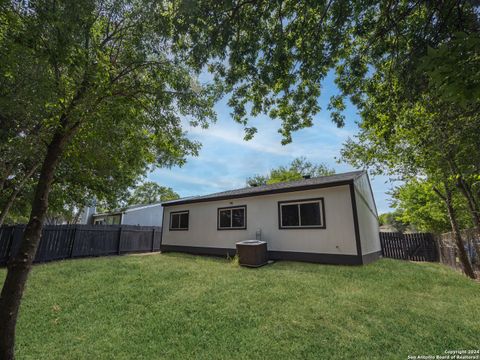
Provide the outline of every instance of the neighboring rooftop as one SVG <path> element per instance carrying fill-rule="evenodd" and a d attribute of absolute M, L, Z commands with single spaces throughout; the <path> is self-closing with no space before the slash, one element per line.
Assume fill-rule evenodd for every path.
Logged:
<path fill-rule="evenodd" d="M 154 202 L 156 203 L 144 204 L 136 204 L 128 206 L 121 208 L 114 209 L 111 211 L 98 213 L 94 213 L 93 216 L 97 217 L 98 216 L 102 216 L 116 214 L 125 213 L 145 208 L 161 205 L 163 203 L 159 202 Z"/>
<path fill-rule="evenodd" d="M 365 173 L 363 170 L 311 178 L 294 181 L 277 183 L 273 184 L 256 186 L 220 192 L 207 195 L 184 198 L 168 201 L 162 203 L 163 206 L 201 202 L 213 200 L 220 200 L 232 198 L 237 198 L 254 196 L 280 192 L 298 191 L 331 186 L 343 185 L 347 184 L 356 179 Z"/>

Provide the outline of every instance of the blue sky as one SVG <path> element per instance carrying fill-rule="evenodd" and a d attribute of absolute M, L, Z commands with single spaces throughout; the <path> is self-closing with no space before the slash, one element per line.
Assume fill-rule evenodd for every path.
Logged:
<path fill-rule="evenodd" d="M 281 123 L 264 116 L 252 118 L 249 125 L 257 127 L 258 131 L 253 140 L 243 141 L 244 134 L 242 125 L 235 123 L 230 116 L 230 109 L 227 104 L 227 99 L 222 99 L 215 106 L 219 120 L 207 129 L 195 128 L 185 124 L 184 129 L 188 133 L 188 137 L 203 143 L 198 157 L 189 157 L 184 167 L 174 167 L 170 169 L 160 169 L 151 173 L 148 178 L 164 186 L 169 186 L 183 197 L 188 196 L 201 195 L 244 187 L 247 177 L 257 174 L 267 174 L 270 169 L 283 165 L 288 165 L 294 158 L 303 156 L 313 163 L 323 163 L 335 169 L 337 173 L 354 170 L 350 165 L 338 162 L 342 145 L 348 137 L 352 137 L 359 131 L 356 123 L 359 119 L 354 106 L 349 103 L 345 112 L 347 124 L 342 128 L 338 128 L 331 122 L 327 108 L 328 99 L 338 91 L 332 76 L 328 76 L 319 101 L 323 110 L 316 116 L 313 127 L 300 130 L 293 135 L 293 143 L 281 146 L 281 136 L 277 131 Z M 385 176 L 370 177 L 379 214 L 389 211 L 389 197 L 386 193 L 392 185 Z"/>

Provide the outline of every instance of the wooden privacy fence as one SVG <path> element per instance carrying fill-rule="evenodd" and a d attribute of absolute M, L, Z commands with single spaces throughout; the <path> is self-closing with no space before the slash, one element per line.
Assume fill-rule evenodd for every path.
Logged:
<path fill-rule="evenodd" d="M 380 238 L 383 256 L 391 258 L 407 260 L 437 262 L 439 261 L 438 250 L 433 234 L 427 233 L 413 233 L 407 234 L 391 232 L 380 232 Z"/>
<path fill-rule="evenodd" d="M 161 227 L 118 225 L 46 225 L 43 229 L 41 238 L 34 261 L 35 263 L 72 258 L 113 255 L 135 252 L 151 252 L 160 250 L 161 232 Z M 25 227 L 23 224 L 14 226 L 0 226 L 0 266 L 5 265 L 11 257 L 17 254 Z"/>

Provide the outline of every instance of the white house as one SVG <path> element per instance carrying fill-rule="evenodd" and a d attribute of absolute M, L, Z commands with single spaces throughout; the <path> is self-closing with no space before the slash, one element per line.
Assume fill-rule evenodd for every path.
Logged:
<path fill-rule="evenodd" d="M 201 196 L 164 202 L 164 206 L 161 252 L 171 251 L 213 255 L 234 255 L 237 242 L 249 239 L 260 239 L 267 242 L 269 258 L 306 261 L 335 264 L 363 264 L 376 260 L 381 254 L 376 207 L 367 173 L 363 171 L 346 173 L 262 186 L 245 188 Z"/>
<path fill-rule="evenodd" d="M 107 225 L 130 225 L 153 226 L 161 226 L 162 222 L 163 208 L 161 203 L 152 203 L 154 204 L 135 205 L 124 208 L 126 209 L 112 211 L 107 213 L 94 213 L 88 223 Z"/>

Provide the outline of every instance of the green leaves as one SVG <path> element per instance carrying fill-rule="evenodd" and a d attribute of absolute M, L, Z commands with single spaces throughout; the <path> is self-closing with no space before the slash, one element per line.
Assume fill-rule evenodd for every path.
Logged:
<path fill-rule="evenodd" d="M 330 1 L 302 2 L 288 0 L 281 2 L 250 2 L 246 1 L 222 2 L 208 0 L 193 2 L 182 1 L 175 18 L 176 24 L 186 31 L 178 37 L 182 44 L 193 44 L 189 54 L 196 64 L 206 64 L 211 71 L 215 71 L 215 80 L 225 84 L 225 90 L 229 95 L 229 102 L 234 120 L 242 124 L 246 125 L 250 117 L 256 116 L 263 113 L 282 122 L 279 131 L 282 135 L 284 144 L 291 142 L 291 133 L 300 129 L 312 126 L 314 117 L 320 110 L 318 103 L 322 81 L 340 53 L 346 35 L 342 27 L 347 24 L 351 9 L 346 1 L 335 1 L 333 6 Z M 251 128 L 247 127 L 246 139 L 252 138 Z M 338 125 L 342 124 L 338 117 Z"/>
<path fill-rule="evenodd" d="M 396 3 L 378 2 L 380 11 L 379 16 L 362 8 L 362 21 L 353 36 L 345 58 L 337 68 L 337 82 L 345 95 L 349 95 L 361 114 L 360 133 L 356 141 L 348 141 L 342 152 L 343 159 L 357 166 L 371 166 L 376 173 L 380 172 L 405 178 L 428 176 L 436 179 L 450 176 L 452 170 L 448 163 L 455 163 L 459 166 L 479 168 L 478 157 L 473 156 L 468 159 L 462 155 L 469 149 L 470 154 L 477 153 L 474 149 L 479 143 L 471 137 L 479 127 L 478 108 L 478 98 L 473 91 L 471 99 L 464 95 L 478 79 L 478 66 L 476 57 L 478 34 L 469 30 L 478 25 L 478 16 L 469 4 L 459 5 L 448 1 L 437 7 L 432 7 L 424 3 L 413 4 L 406 2 Z M 337 107 L 333 98 L 332 110 Z"/>
<path fill-rule="evenodd" d="M 450 223 L 446 208 L 433 189 L 435 185 L 433 182 L 425 180 L 411 180 L 404 184 L 395 188 L 392 193 L 393 200 L 392 204 L 396 209 L 397 218 L 403 222 L 413 225 L 417 231 L 440 233 L 451 231 Z M 464 202 L 462 198 L 459 194 L 455 194 L 453 201 L 457 211 L 458 220 L 461 228 L 469 228 L 471 224 L 470 218 Z"/>
<path fill-rule="evenodd" d="M 452 38 L 441 44 L 436 48 L 429 47 L 427 54 L 421 60 L 419 69 L 427 74 L 429 81 L 429 85 L 436 88 L 437 90 L 446 101 L 455 102 L 466 108 L 473 103 L 479 102 L 480 94 L 480 36 L 478 32 L 472 33 L 456 32 Z"/>
<path fill-rule="evenodd" d="M 161 186 L 154 182 L 148 181 L 135 187 L 132 194 L 128 199 L 128 205 L 149 204 L 165 201 L 171 200 L 178 199 L 180 196 L 170 188 Z"/>
<path fill-rule="evenodd" d="M 334 169 L 330 169 L 324 164 L 313 164 L 304 157 L 300 157 L 293 160 L 288 167 L 282 166 L 275 169 L 272 169 L 268 175 L 255 175 L 247 179 L 247 186 L 255 186 L 290 181 L 301 180 L 306 176 L 315 177 L 331 175 L 335 173 Z"/>
<path fill-rule="evenodd" d="M 0 71 L 0 114 L 1 126 L 0 159 L 1 181 L 13 174 L 20 179 L 24 169 L 19 164 L 42 161 L 48 145 L 54 133 L 73 134 L 56 172 L 51 204 L 56 211 L 72 204 L 80 207 L 94 197 L 101 201 L 114 203 L 147 172 L 161 166 L 183 165 L 188 155 L 197 155 L 200 144 L 188 139 L 182 128 L 182 118 L 190 119 L 192 124 L 204 127 L 216 119 L 213 106 L 220 93 L 216 84 L 203 85 L 196 78 L 201 69 L 185 62 L 187 52 L 172 41 L 175 33 L 171 16 L 172 9 L 153 1 L 109 1 L 81 0 L 72 4 L 67 1 L 56 1 L 54 6 L 48 1 L 2 4 L 1 16 L 10 22 L 6 26 L 0 25 L 0 53 L 2 60 Z M 25 189 L 25 197 L 31 197 L 30 189 Z"/>

